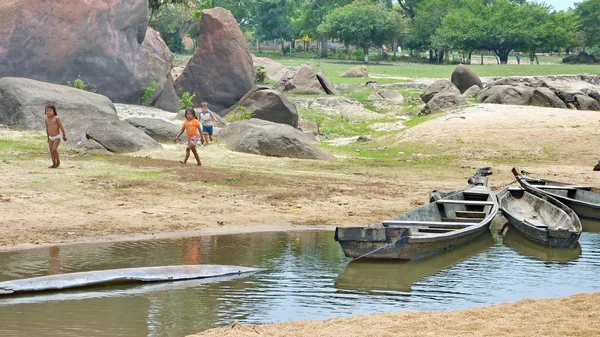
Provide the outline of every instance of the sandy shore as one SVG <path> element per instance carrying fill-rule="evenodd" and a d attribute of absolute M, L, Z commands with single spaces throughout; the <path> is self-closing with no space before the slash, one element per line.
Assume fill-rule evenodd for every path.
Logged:
<path fill-rule="evenodd" d="M 164 144 L 161 150 L 122 155 L 101 155 L 60 149 L 62 166 L 55 170 L 47 168 L 49 161 L 43 133 L 0 130 L 0 251 L 79 242 L 126 240 L 257 231 L 299 229 L 371 224 L 407 211 L 426 202 L 431 189 L 459 189 L 478 167 L 492 166 L 495 172 L 489 183 L 495 191 L 515 181 L 509 170 L 515 165 L 525 167 L 532 175 L 600 187 L 600 172 L 592 172 L 600 146 L 600 112 L 488 105 L 461 109 L 388 137 L 384 144 L 374 149 L 381 152 L 390 149 L 388 161 L 340 156 L 334 161 L 315 161 L 255 156 L 231 152 L 218 143 L 201 148 L 202 167 L 178 164 L 184 152 L 184 144 Z M 598 294 L 584 294 L 562 299 L 529 301 L 451 312 L 425 314 L 404 312 L 319 321 L 249 326 L 207 331 L 202 336 L 474 336 L 600 336 Z M 360 151 L 371 151 L 367 144 Z"/>
<path fill-rule="evenodd" d="M 235 323 L 227 328 L 212 329 L 192 336 L 202 337 L 249 336 L 308 337 L 318 336 L 327 337 L 350 336 L 373 337 L 391 336 L 398 337 L 436 337 L 493 336 L 528 337 L 533 336 L 556 337 L 587 337 L 600 335 L 600 293 L 574 295 L 566 298 L 537 300 L 526 299 L 516 302 L 449 312 L 413 312 L 405 311 L 394 313 L 384 313 L 321 321 L 306 321 L 261 325 L 243 325 Z"/>

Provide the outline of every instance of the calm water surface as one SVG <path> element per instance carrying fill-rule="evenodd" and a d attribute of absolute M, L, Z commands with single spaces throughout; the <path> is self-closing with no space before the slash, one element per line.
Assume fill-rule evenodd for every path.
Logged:
<path fill-rule="evenodd" d="M 560 297 L 577 293 L 600 291 L 600 223 L 583 222 L 587 231 L 581 235 L 578 248 L 563 250 L 545 248 L 532 243 L 510 230 L 504 238 L 488 235 L 471 244 L 449 253 L 424 260 L 405 263 L 377 263 L 366 261 L 349 262 L 329 231 L 258 233 L 137 242 L 65 246 L 17 252 L 0 252 L 0 281 L 60 273 L 131 267 L 186 264 L 227 264 L 267 268 L 265 272 L 248 277 L 220 282 L 191 281 L 133 286 L 117 286 L 25 296 L 0 297 L 0 336 L 184 336 L 237 320 L 243 323 L 263 323 L 307 319 L 322 319 L 360 314 L 406 310 L 451 310 L 529 298 Z"/>

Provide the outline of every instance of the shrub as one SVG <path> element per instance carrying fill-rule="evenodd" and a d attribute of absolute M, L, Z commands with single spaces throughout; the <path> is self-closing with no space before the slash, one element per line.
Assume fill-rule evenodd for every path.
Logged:
<path fill-rule="evenodd" d="M 266 82 L 267 78 L 267 70 L 264 66 L 260 65 L 259 65 L 254 68 L 255 78 L 255 82 L 261 84 Z"/>
<path fill-rule="evenodd" d="M 69 81 L 66 82 L 68 86 L 83 90 L 85 89 L 85 85 L 83 81 L 78 75 L 78 78 L 72 83 Z"/>
<path fill-rule="evenodd" d="M 154 93 L 158 87 L 158 86 L 157 82 L 153 81 L 151 81 L 149 85 L 144 89 L 142 97 L 142 104 L 146 106 L 150 106 L 153 102 L 153 97 Z"/>
<path fill-rule="evenodd" d="M 182 94 L 179 100 L 179 108 L 180 110 L 184 110 L 188 108 L 193 108 L 194 106 L 193 100 L 195 97 L 195 93 L 191 94 L 187 91 L 183 93 Z"/>
<path fill-rule="evenodd" d="M 242 106 L 238 106 L 235 111 L 227 115 L 227 121 L 232 122 L 251 119 L 253 116 L 253 112 L 249 111 L 244 107 Z"/>
<path fill-rule="evenodd" d="M 300 53 L 304 51 L 304 46 L 301 44 L 297 44 L 295 48 L 295 51 L 298 53 Z"/>

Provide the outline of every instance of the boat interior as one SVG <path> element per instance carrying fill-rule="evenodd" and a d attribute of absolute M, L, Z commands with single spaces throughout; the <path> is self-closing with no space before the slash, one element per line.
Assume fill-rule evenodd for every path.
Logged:
<path fill-rule="evenodd" d="M 489 214 L 496 203 L 493 198 L 495 198 L 487 186 L 471 186 L 471 187 L 444 198 L 437 199 L 431 203 L 395 218 L 382 222 L 383 226 L 389 228 L 409 228 L 411 236 L 430 236 L 453 232 L 469 228 L 473 226 L 478 226 Z"/>
<path fill-rule="evenodd" d="M 575 185 L 569 185 L 567 184 L 542 180 L 528 180 L 529 184 L 543 190 L 560 196 L 582 201 L 596 204 L 600 204 L 600 190 L 589 186 Z"/>
<path fill-rule="evenodd" d="M 527 192 L 520 188 L 515 189 L 508 189 L 508 193 L 500 196 L 500 205 L 505 212 L 507 212 L 516 219 L 528 225 L 542 230 L 549 229 L 559 229 L 573 231 L 578 231 L 570 216 L 565 211 L 558 207 L 531 193 Z"/>

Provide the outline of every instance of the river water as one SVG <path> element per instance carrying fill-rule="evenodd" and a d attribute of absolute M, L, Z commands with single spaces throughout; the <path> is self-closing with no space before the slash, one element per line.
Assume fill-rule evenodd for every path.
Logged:
<path fill-rule="evenodd" d="M 188 264 L 226 264 L 265 268 L 265 271 L 246 277 L 218 282 L 194 281 L 140 285 L 123 285 L 22 296 L 0 297 L 0 337 L 47 336 L 183 336 L 237 321 L 244 323 L 266 323 L 308 319 L 323 319 L 361 314 L 407 310 L 425 311 L 458 309 L 530 298 L 560 297 L 578 293 L 600 291 L 600 224 L 583 220 L 586 231 L 581 235 L 578 246 L 573 249 L 549 249 L 530 242 L 511 229 L 504 237 L 491 234 L 454 251 L 423 260 L 405 263 L 358 261 L 350 263 L 334 240 L 332 231 L 273 232 L 115 243 L 57 246 L 40 249 L 0 253 L 0 281 L 61 273 L 118 268 Z"/>

